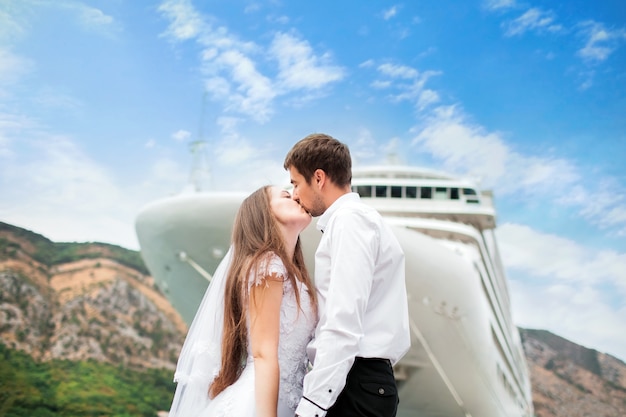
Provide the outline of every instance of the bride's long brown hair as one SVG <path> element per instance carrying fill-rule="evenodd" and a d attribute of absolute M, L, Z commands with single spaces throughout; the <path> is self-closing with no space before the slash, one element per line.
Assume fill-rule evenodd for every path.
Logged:
<path fill-rule="evenodd" d="M 235 219 L 232 236 L 233 254 L 231 264 L 227 274 L 224 301 L 224 322 L 221 349 L 221 369 L 209 388 L 209 394 L 212 399 L 237 380 L 242 372 L 248 350 L 247 319 L 249 292 L 249 276 L 252 271 L 263 270 L 261 262 L 267 261 L 267 256 L 271 251 L 281 259 L 288 273 L 287 280 L 296 288 L 296 280 L 302 281 L 308 289 L 315 312 L 316 304 L 315 290 L 305 265 L 300 240 L 297 240 L 293 258 L 288 257 L 283 238 L 270 204 L 270 186 L 264 186 L 253 193 L 242 202 Z M 300 308 L 299 292 L 295 291 L 296 300 Z M 267 277 L 256 277 L 261 280 Z"/>

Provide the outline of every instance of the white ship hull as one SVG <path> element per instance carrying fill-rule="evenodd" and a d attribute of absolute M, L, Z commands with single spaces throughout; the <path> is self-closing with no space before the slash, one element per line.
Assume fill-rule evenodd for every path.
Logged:
<path fill-rule="evenodd" d="M 413 347 L 395 368 L 400 390 L 399 417 L 417 416 L 424 417 L 529 417 L 533 414 L 529 380 L 517 329 L 511 324 L 508 296 L 502 283 L 492 277 L 498 267 L 497 255 L 489 252 L 490 239 L 474 227 L 444 219 L 408 217 L 396 210 L 393 215 L 386 216 L 406 254 L 406 277 Z M 147 206 L 137 217 L 136 227 L 143 258 L 159 286 L 189 324 L 209 283 L 198 271 L 212 273 L 228 248 L 232 223 L 239 204 L 246 194 L 202 192 L 160 200 Z M 314 222 L 301 235 L 308 266 L 313 271 L 313 255 L 319 239 Z"/>

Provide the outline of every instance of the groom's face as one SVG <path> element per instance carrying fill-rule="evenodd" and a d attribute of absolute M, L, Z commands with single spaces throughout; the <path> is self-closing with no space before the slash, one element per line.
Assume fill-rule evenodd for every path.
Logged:
<path fill-rule="evenodd" d="M 314 185 L 316 185 L 315 181 L 307 182 L 304 176 L 295 168 L 293 166 L 289 167 L 291 183 L 293 185 L 292 198 L 300 204 L 311 216 L 315 217 L 319 216 L 325 212 L 326 208 L 324 204 L 320 190 Z"/>

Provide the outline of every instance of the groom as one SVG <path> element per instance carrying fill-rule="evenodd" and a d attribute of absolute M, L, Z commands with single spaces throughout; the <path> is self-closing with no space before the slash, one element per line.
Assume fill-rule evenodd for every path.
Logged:
<path fill-rule="evenodd" d="M 317 227 L 323 234 L 315 256 L 315 281 L 318 293 L 320 319 L 313 340 L 308 347 L 309 356 L 314 364 L 313 369 L 305 377 L 303 395 L 295 414 L 304 417 L 344 417 L 363 416 L 392 417 L 396 415 L 398 396 L 392 367 L 410 348 L 410 340 L 407 299 L 406 295 L 404 254 L 393 233 L 376 210 L 361 202 L 358 194 L 351 192 L 351 157 L 347 146 L 330 136 L 323 134 L 311 134 L 295 144 L 285 158 L 284 167 L 289 171 L 293 190 L 293 198 L 313 216 L 318 218 Z"/>

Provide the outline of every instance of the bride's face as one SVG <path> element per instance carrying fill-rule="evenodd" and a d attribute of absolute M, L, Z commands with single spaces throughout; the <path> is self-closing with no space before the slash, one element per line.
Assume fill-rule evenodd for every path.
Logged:
<path fill-rule="evenodd" d="M 288 191 L 275 187 L 271 187 L 271 196 L 270 203 L 272 211 L 279 223 L 289 228 L 294 228 L 299 234 L 311 221 L 311 216 L 293 199 Z"/>

